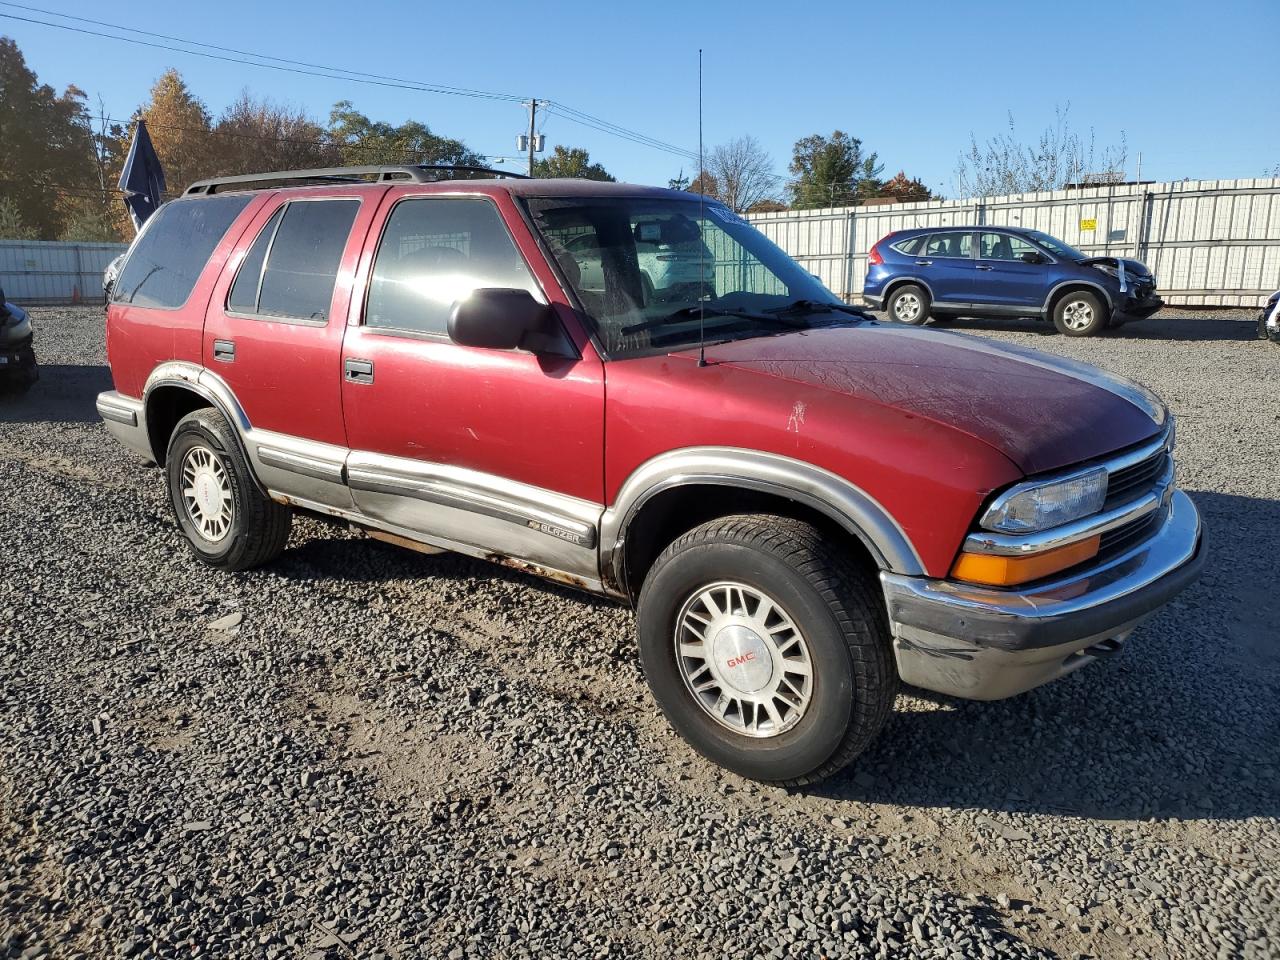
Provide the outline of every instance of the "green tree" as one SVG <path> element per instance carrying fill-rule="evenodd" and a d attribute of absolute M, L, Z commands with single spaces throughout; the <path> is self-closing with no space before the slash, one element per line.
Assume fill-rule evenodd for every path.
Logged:
<path fill-rule="evenodd" d="M 26 240 L 37 239 L 36 231 L 25 223 L 16 200 L 9 196 L 0 197 L 0 239 L 13 240 Z"/>
<path fill-rule="evenodd" d="M 462 141 L 437 135 L 424 123 L 412 119 L 396 127 L 384 121 L 375 121 L 357 111 L 350 101 L 339 101 L 331 110 L 327 134 L 341 162 L 350 165 L 403 164 L 481 165 L 485 158 L 466 147 Z"/>
<path fill-rule="evenodd" d="M 687 190 L 690 184 L 689 178 L 683 172 L 682 167 L 676 178 L 673 178 L 668 181 L 668 187 L 673 190 Z"/>
<path fill-rule="evenodd" d="M 30 70 L 14 40 L 0 36 L 0 191 L 9 202 L 8 222 L 12 230 L 18 224 L 36 238 L 53 239 L 59 235 L 67 215 L 67 199 L 92 183 L 90 143 L 84 137 L 85 94 L 71 85 L 60 97 L 50 86 L 39 84 L 35 73 Z"/>
<path fill-rule="evenodd" d="M 600 164 L 591 162 L 588 151 L 582 148 L 568 148 L 562 145 L 556 145 L 551 155 L 545 159 L 536 160 L 533 167 L 534 176 L 545 178 L 576 178 L 600 181 L 615 182 L 616 178 L 609 174 Z"/>
<path fill-rule="evenodd" d="M 793 207 L 800 209 L 856 203 L 879 188 L 879 176 L 883 169 L 875 153 L 864 155 L 861 140 L 837 130 L 829 137 L 817 134 L 796 141 L 791 162 Z"/>

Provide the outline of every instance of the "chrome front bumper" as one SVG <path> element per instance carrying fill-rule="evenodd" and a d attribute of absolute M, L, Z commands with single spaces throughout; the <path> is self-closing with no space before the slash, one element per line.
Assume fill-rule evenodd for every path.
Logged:
<path fill-rule="evenodd" d="M 967 699 L 994 700 L 1024 692 L 1115 652 L 1133 628 L 1197 578 L 1205 560 L 1199 515 L 1192 501 L 1181 491 L 1174 492 L 1161 528 L 1153 537 L 1092 569 L 1022 591 L 994 589 L 956 582 L 882 573 L 898 668 L 903 681 L 922 688 Z"/>

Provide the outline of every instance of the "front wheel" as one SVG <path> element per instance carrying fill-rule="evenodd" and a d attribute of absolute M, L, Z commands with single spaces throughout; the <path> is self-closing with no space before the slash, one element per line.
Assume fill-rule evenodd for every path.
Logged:
<path fill-rule="evenodd" d="M 1077 337 L 1094 335 L 1106 328 L 1108 319 L 1101 302 L 1096 295 L 1081 290 L 1065 294 L 1056 304 L 1053 317 L 1055 325 L 1059 332 L 1067 336 Z"/>
<path fill-rule="evenodd" d="M 730 516 L 705 523 L 680 537 L 662 552 L 645 580 L 638 606 L 641 663 L 655 699 L 672 725 L 700 754 L 745 777 L 792 786 L 814 783 L 833 774 L 859 755 L 879 732 L 891 710 L 898 687 L 885 614 L 874 580 L 850 563 L 845 552 L 809 524 L 788 517 Z"/>
<path fill-rule="evenodd" d="M 195 555 L 207 565 L 230 571 L 246 570 L 267 563 L 282 552 L 290 534 L 292 510 L 275 502 L 259 490 L 229 423 L 221 414 L 211 409 L 199 409 L 184 417 L 175 428 L 169 442 L 166 459 L 166 476 L 172 510 Z"/>

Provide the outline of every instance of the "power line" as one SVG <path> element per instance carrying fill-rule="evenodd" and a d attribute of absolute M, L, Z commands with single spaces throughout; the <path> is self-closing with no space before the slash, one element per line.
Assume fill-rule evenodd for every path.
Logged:
<path fill-rule="evenodd" d="M 215 60 L 303 75 L 399 89 L 519 103 L 528 98 L 469 88 L 422 82 L 256 53 L 139 29 L 88 18 L 69 15 L 42 8 L 0 0 L 0 6 L 51 16 L 138 35 L 134 37 L 117 36 L 62 23 L 56 23 L 10 13 L 0 13 L 0 18 L 49 27 L 102 39 L 107 39 Z M 560 110 L 560 115 L 571 122 L 644 146 L 692 159 L 697 154 L 672 144 L 575 109 L 556 101 L 552 101 Z M 191 50 L 188 46 L 199 46 L 205 50 Z M 138 37 L 151 37 L 155 40 L 143 40 Z"/>

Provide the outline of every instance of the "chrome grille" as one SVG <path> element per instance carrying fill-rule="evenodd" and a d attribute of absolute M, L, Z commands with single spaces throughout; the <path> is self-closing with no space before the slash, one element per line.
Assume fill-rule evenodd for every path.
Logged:
<path fill-rule="evenodd" d="M 1166 514 L 1166 510 L 1158 510 L 1101 534 L 1098 557 L 1103 558 L 1116 555 L 1147 538 L 1163 520 Z"/>
<path fill-rule="evenodd" d="M 1153 489 L 1158 481 L 1164 474 L 1170 462 L 1171 454 L 1167 448 L 1162 448 L 1150 457 L 1135 464 L 1127 466 L 1109 474 L 1107 492 L 1103 510 L 1108 510 L 1143 496 Z"/>

